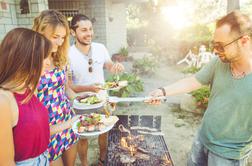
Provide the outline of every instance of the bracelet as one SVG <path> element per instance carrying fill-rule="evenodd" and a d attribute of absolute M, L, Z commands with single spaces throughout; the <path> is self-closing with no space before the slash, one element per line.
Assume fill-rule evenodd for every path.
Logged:
<path fill-rule="evenodd" d="M 166 92 L 164 88 L 163 87 L 161 87 L 157 89 L 160 89 L 162 92 L 164 97 L 165 95 L 166 97 Z"/>

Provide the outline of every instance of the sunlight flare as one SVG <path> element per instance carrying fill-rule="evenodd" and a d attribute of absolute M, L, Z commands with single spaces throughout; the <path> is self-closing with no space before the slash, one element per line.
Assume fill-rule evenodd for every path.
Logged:
<path fill-rule="evenodd" d="M 191 25 L 191 24 L 188 18 L 187 19 L 187 14 L 185 10 L 181 7 L 177 6 L 174 6 L 170 7 L 163 7 L 161 8 L 161 12 L 165 20 L 171 24 L 175 29 L 182 29 Z"/>

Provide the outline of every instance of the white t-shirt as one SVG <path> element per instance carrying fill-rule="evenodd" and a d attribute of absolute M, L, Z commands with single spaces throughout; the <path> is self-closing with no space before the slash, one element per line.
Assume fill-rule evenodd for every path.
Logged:
<path fill-rule="evenodd" d="M 69 52 L 70 68 L 72 73 L 73 83 L 76 85 L 91 85 L 97 83 L 103 84 L 105 83 L 104 76 L 104 64 L 111 61 L 111 59 L 107 50 L 103 44 L 92 42 L 91 46 L 92 50 L 92 61 L 93 59 L 92 68 L 93 72 L 89 72 L 88 69 L 90 65 L 88 63 L 89 58 L 88 56 L 83 54 L 79 49 L 77 49 L 75 45 L 71 45 Z"/>

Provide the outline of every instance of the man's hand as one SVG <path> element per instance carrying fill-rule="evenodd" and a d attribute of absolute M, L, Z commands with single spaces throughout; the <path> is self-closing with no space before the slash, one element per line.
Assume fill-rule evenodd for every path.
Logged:
<path fill-rule="evenodd" d="M 124 66 L 120 63 L 114 63 L 112 66 L 110 71 L 112 71 L 110 72 L 115 74 L 116 73 L 120 73 L 124 71 L 125 70 Z"/>
<path fill-rule="evenodd" d="M 148 100 L 144 102 L 146 102 L 153 105 L 159 105 L 161 102 L 161 100 L 156 98 L 159 97 L 163 96 L 163 93 L 161 89 L 157 89 L 149 93 L 149 96 L 154 97 Z"/>

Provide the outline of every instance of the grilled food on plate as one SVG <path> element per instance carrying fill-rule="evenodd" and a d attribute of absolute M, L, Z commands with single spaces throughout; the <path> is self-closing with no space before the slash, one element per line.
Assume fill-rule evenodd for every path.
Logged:
<path fill-rule="evenodd" d="M 124 87 L 128 85 L 128 82 L 126 81 L 120 81 L 116 82 L 106 82 L 105 85 L 104 84 L 102 88 L 105 89 L 113 89 L 120 88 Z"/>
<path fill-rule="evenodd" d="M 101 100 L 95 95 L 97 94 L 87 94 L 80 96 L 76 97 L 77 100 L 81 103 L 83 103 L 87 105 L 91 105 L 96 104 L 101 102 Z"/>
<path fill-rule="evenodd" d="M 78 125 L 78 132 L 81 133 L 86 132 L 99 131 L 103 130 L 106 126 L 105 125 L 101 120 L 101 115 L 99 114 L 93 113 L 89 115 L 84 115 L 80 116 L 80 121 Z"/>

